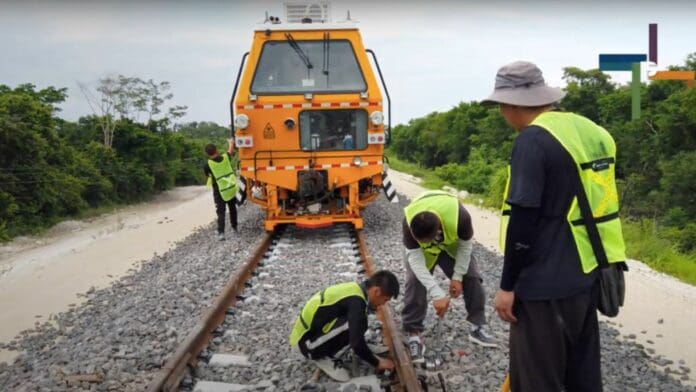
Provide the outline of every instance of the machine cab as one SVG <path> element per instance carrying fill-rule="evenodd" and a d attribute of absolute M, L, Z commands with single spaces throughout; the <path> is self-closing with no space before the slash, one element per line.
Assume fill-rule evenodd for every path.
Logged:
<path fill-rule="evenodd" d="M 384 144 L 386 140 L 382 94 L 356 24 L 350 21 L 334 24 L 326 23 L 326 19 L 313 20 L 306 12 L 294 21 L 303 23 L 284 23 L 278 18 L 271 17 L 254 32 L 251 49 L 243 58 L 231 104 L 235 141 L 240 160 L 240 172 L 247 198 L 267 211 L 265 229 L 270 230 L 277 224 L 291 223 L 307 227 L 321 227 L 337 222 L 351 222 L 358 228 L 362 227 L 361 209 L 377 197 L 382 186 Z"/>

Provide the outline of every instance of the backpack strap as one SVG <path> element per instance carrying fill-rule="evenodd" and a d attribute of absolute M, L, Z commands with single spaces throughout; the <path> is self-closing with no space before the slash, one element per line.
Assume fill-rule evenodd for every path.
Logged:
<path fill-rule="evenodd" d="M 605 268 L 609 267 L 608 259 L 602 243 L 600 235 L 584 188 L 579 176 L 577 174 L 576 189 L 576 195 L 584 224 L 587 231 L 592 248 L 600 268 Z"/>

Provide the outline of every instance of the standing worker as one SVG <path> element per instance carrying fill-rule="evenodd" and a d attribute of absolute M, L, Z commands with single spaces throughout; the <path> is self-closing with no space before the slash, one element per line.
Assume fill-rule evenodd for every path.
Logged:
<path fill-rule="evenodd" d="M 394 370 L 394 363 L 390 360 L 376 356 L 367 345 L 364 336 L 368 326 L 367 317 L 368 307 L 373 310 L 399 295 L 399 283 L 394 274 L 385 270 L 377 272 L 361 284 L 354 282 L 337 284 L 324 289 L 312 296 L 303 307 L 295 323 L 289 338 L 290 345 L 298 348 L 303 356 L 310 359 L 331 378 L 337 381 L 346 382 L 351 378 L 336 355 L 349 345 L 357 356 L 380 370 Z"/>
<path fill-rule="evenodd" d="M 501 114 L 509 125 L 519 132 L 513 145 L 501 221 L 501 247 L 504 251 L 504 263 L 499 290 L 495 298 L 495 308 L 501 319 L 510 323 L 510 387 L 514 392 L 601 391 L 600 348 L 597 314 L 599 291 L 597 265 L 623 269 L 625 258 L 614 175 L 616 149 L 614 141 L 607 131 L 588 119 L 579 115 L 552 111 L 552 105 L 566 95 L 561 89 L 547 86 L 539 68 L 532 63 L 519 61 L 502 67 L 497 73 L 494 92 L 485 101 L 499 104 Z"/>
<path fill-rule="evenodd" d="M 467 320 L 470 324 L 469 341 L 485 347 L 496 347 L 496 342 L 483 330 L 486 323 L 485 310 L 485 294 L 482 284 L 482 279 L 475 261 L 471 256 L 473 245 L 473 230 L 471 218 L 468 212 L 455 196 L 443 191 L 426 191 L 417 197 L 404 209 L 405 217 L 403 221 L 403 243 L 407 249 L 406 258 L 406 277 L 402 323 L 405 331 L 409 336 L 409 349 L 414 363 L 424 363 L 425 346 L 420 335 L 424 329 L 423 322 L 427 312 L 428 296 L 432 301 L 436 314 L 443 318 L 449 306 L 450 298 L 458 298 L 462 293 L 468 315 Z M 437 264 L 450 280 L 449 296 L 440 288 L 433 275 L 434 268 Z"/>
<path fill-rule="evenodd" d="M 205 146 L 205 151 L 208 157 L 207 163 L 203 168 L 205 174 L 208 178 L 208 185 L 212 185 L 214 202 L 216 207 L 218 240 L 223 241 L 225 238 L 225 215 L 226 205 L 229 209 L 230 223 L 234 231 L 237 231 L 237 214 L 236 201 L 235 197 L 237 192 L 237 178 L 233 163 L 233 159 L 236 155 L 233 142 L 230 139 L 227 153 L 219 153 L 215 145 L 211 143 Z"/>

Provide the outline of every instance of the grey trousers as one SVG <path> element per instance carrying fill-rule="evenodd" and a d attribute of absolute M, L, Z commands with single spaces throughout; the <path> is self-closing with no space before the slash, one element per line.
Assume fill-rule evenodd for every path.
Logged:
<path fill-rule="evenodd" d="M 405 258 L 404 260 L 405 268 L 407 273 L 404 294 L 404 306 L 402 312 L 402 324 L 405 332 L 422 332 L 424 328 L 423 322 L 426 316 L 428 304 L 427 291 L 414 274 Z M 474 325 L 480 326 L 486 324 L 485 309 L 486 296 L 474 256 L 472 255 L 467 272 L 462 278 L 463 288 L 462 296 L 467 312 L 467 321 Z M 455 261 L 443 250 L 438 257 L 436 263 L 449 279 L 453 276 Z"/>

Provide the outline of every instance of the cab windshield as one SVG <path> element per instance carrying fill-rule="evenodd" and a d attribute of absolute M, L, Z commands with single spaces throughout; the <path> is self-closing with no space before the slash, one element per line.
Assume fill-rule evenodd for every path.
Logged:
<path fill-rule="evenodd" d="M 315 110 L 301 112 L 299 118 L 301 148 L 305 151 L 330 150 L 336 151 L 345 150 L 364 150 L 367 146 L 367 113 L 363 110 Z"/>
<path fill-rule="evenodd" d="M 295 41 L 289 33 L 287 41 L 272 41 L 264 44 L 251 87 L 251 93 L 259 95 L 319 93 L 346 93 L 366 91 L 366 84 L 349 40 Z"/>

